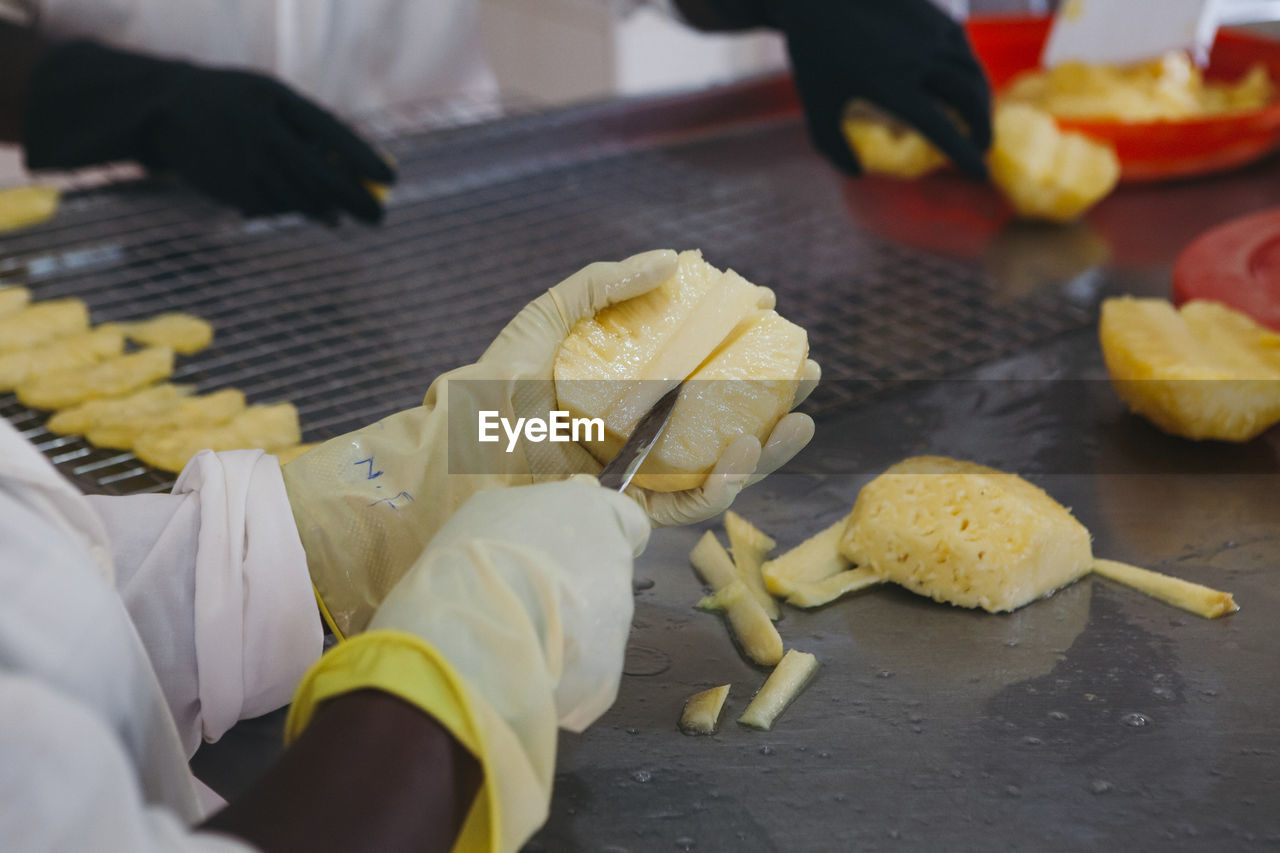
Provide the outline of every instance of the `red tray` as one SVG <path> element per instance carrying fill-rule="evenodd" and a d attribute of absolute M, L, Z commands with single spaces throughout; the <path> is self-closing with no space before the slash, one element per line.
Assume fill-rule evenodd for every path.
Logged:
<path fill-rule="evenodd" d="M 1219 117 L 1189 120 L 1130 123 L 1111 121 L 1058 120 L 1060 125 L 1113 143 L 1120 160 L 1124 182 L 1154 181 L 1214 173 L 1250 163 L 1280 147 L 1280 101 L 1274 101 L 1261 109 Z M 1019 72 L 1037 67 L 1052 20 L 1045 17 L 985 17 L 968 21 L 967 27 L 973 48 L 997 91 Z M 1236 31 L 1219 31 L 1205 72 L 1208 78 L 1235 80 L 1256 62 L 1265 63 L 1274 81 L 1280 82 L 1280 42 Z"/>

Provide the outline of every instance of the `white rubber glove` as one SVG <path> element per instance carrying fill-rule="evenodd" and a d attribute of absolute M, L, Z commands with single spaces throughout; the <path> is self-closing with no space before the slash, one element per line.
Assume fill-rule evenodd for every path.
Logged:
<path fill-rule="evenodd" d="M 575 323 L 609 306 L 656 288 L 676 272 L 676 252 L 656 249 L 621 261 L 592 264 L 552 288 L 520 311 L 476 362 L 440 376 L 428 389 L 423 406 L 395 414 L 377 423 L 329 441 L 283 466 L 285 481 L 315 586 L 333 627 L 343 636 L 363 629 L 382 598 L 420 554 L 446 519 L 476 491 L 563 478 L 570 472 L 598 473 L 602 466 L 581 446 L 571 443 L 521 443 L 514 453 L 506 453 L 505 442 L 481 443 L 476 440 L 477 413 L 489 409 L 510 420 L 531 414 L 543 418 L 556 406 L 553 377 L 555 354 Z M 806 414 L 783 417 L 760 453 L 758 440 L 749 437 L 730 447 L 703 487 L 685 492 L 651 493 L 635 488 L 627 490 L 645 509 L 655 526 L 692 523 L 721 513 L 751 478 L 770 472 L 800 450 L 812 435 L 813 424 Z M 810 361 L 800 392 L 806 395 L 816 381 L 817 365 Z M 466 434 L 450 437 L 450 427 Z"/>
<path fill-rule="evenodd" d="M 585 729 L 613 703 L 619 684 L 633 607 L 631 562 L 646 544 L 651 525 L 635 503 L 585 477 L 567 481 L 483 492 L 473 497 L 441 528 L 433 542 L 386 597 L 363 635 L 339 644 L 302 680 L 287 729 L 295 737 L 318 704 L 341 693 L 368 688 L 387 690 L 415 704 L 447 727 L 481 762 L 485 784 L 455 849 L 516 850 L 546 818 L 554 775 L 557 725 L 576 732 Z"/>

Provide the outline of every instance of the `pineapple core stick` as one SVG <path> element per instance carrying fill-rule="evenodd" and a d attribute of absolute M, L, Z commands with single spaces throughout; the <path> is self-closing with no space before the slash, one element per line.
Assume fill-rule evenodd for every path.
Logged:
<path fill-rule="evenodd" d="M 1093 568 L 1093 572 L 1111 580 L 1133 588 L 1167 603 L 1203 617 L 1213 619 L 1239 610 L 1231 594 L 1149 570 L 1110 560 L 1096 559 Z"/>
<path fill-rule="evenodd" d="M 704 582 L 716 593 L 738 579 L 737 571 L 731 559 L 712 531 L 707 530 L 690 554 L 691 563 Z"/>
<path fill-rule="evenodd" d="M 740 724 L 768 731 L 776 719 L 808 684 L 818 667 L 815 655 L 791 649 L 786 654 L 738 719 Z"/>
<path fill-rule="evenodd" d="M 769 617 L 741 580 L 736 579 L 713 595 L 703 598 L 697 605 L 698 609 L 723 612 L 726 616 L 733 632 L 750 661 L 766 666 L 774 666 L 782 658 L 783 650 L 781 638 Z"/>
<path fill-rule="evenodd" d="M 730 690 L 731 684 L 725 684 L 696 693 L 686 701 L 679 724 L 680 730 L 687 734 L 696 735 L 714 734 L 717 730 L 720 716 Z"/>
<path fill-rule="evenodd" d="M 766 589 L 761 572 L 761 567 L 767 554 L 776 546 L 776 542 L 738 514 L 730 510 L 724 513 L 724 524 L 729 537 L 732 556 L 738 575 L 769 616 L 775 621 L 781 616 L 777 603 Z"/>

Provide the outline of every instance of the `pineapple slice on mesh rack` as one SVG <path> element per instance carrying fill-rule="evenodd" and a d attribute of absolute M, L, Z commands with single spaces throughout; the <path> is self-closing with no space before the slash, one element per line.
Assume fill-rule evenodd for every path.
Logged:
<path fill-rule="evenodd" d="M 1104 301 L 1098 330 L 1103 354 L 1115 390 L 1130 408 L 1166 432 L 1192 439 L 1211 439 L 1240 442 L 1250 440 L 1280 420 L 1280 335 L 1261 326 L 1245 315 L 1219 303 L 1194 299 L 1178 309 L 1165 300 L 1124 297 Z"/>

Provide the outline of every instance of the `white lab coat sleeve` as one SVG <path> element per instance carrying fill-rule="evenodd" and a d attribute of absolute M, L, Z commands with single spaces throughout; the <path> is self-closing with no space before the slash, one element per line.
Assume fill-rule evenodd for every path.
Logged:
<path fill-rule="evenodd" d="M 0 835 L 5 849 L 27 853 L 104 850 L 138 853 L 244 853 L 252 849 L 240 840 L 212 833 L 192 832 L 171 809 L 143 802 L 137 786 L 136 773 L 116 734 L 93 712 L 74 697 L 36 678 L 0 670 Z"/>
<path fill-rule="evenodd" d="M 322 627 L 277 459 L 260 451 L 205 452 L 194 457 L 178 480 L 173 494 L 88 498 L 107 528 L 115 562 L 117 586 L 161 682 L 188 757 L 202 741 L 215 741 L 239 720 L 277 709 L 288 702 L 301 675 L 322 651 Z"/>

